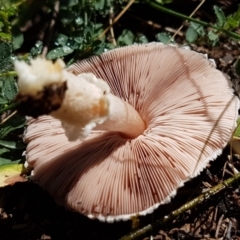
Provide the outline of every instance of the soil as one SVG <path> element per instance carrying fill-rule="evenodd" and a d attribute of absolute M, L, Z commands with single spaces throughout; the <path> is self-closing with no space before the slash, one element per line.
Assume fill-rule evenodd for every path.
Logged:
<path fill-rule="evenodd" d="M 113 240 L 118 239 L 133 230 L 153 223 L 207 190 L 233 175 L 233 167 L 240 172 L 240 156 L 236 154 L 230 157 L 230 150 L 228 146 L 220 157 L 213 162 L 197 177 L 190 181 L 178 190 L 176 197 L 168 204 L 160 207 L 152 214 L 132 221 L 109 224 L 90 219 L 77 213 L 71 212 L 56 204 L 49 194 L 37 185 L 30 181 L 0 188 L 0 240 L 30 240 L 57 239 L 76 240 L 80 239 L 87 240 Z M 240 198 L 239 181 L 232 186 L 226 188 L 218 194 L 211 196 L 199 205 L 187 211 L 168 222 L 157 226 L 153 231 L 142 236 L 138 239 L 163 239 L 168 240 L 209 239 L 240 239 Z M 159 18 L 159 12 L 147 6 L 136 5 L 132 7 L 130 11 L 125 14 L 115 27 L 117 33 L 127 27 L 146 34 L 150 40 L 154 40 L 154 35 L 163 30 L 169 30 L 172 34 L 181 25 L 182 21 L 171 16 L 163 14 Z M 234 71 L 233 66 L 240 54 L 240 43 L 222 36 L 218 46 L 212 47 L 206 44 L 197 44 L 190 46 L 195 50 L 207 54 L 211 58 L 215 59 L 218 68 L 229 75 L 237 94 L 240 94 L 240 78 Z M 220 1 L 207 1 L 194 16 L 208 22 L 214 22 L 215 18 L 212 8 L 213 4 L 219 4 L 227 14 L 236 10 L 238 1 Z M 168 7 L 189 15 L 199 1 L 176 1 Z M 178 44 L 184 44 L 184 29 L 175 37 Z"/>

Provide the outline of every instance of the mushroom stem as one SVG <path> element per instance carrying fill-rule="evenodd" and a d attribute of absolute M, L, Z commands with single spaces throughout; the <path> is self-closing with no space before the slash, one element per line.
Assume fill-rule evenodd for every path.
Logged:
<path fill-rule="evenodd" d="M 88 136 L 92 129 L 96 130 L 113 131 L 122 133 L 125 137 L 134 138 L 142 134 L 145 129 L 145 124 L 144 122 L 138 113 L 130 104 L 110 93 L 107 83 L 101 79 L 96 78 L 95 74 L 89 73 L 78 74 L 77 76 L 72 73 L 65 71 L 64 74 L 67 84 L 67 88 L 64 99 L 61 106 L 58 110 L 51 112 L 50 115 L 60 120 L 67 136 L 70 141 L 74 141 L 79 138 L 84 138 Z"/>
<path fill-rule="evenodd" d="M 145 124 L 144 122 L 137 111 L 129 104 L 123 100 L 115 96 L 116 95 L 109 94 L 108 98 L 110 103 L 109 110 L 109 115 L 107 119 L 101 124 L 97 125 L 94 129 L 95 130 L 99 130 L 114 131 L 119 132 L 126 136 L 127 137 L 134 138 L 138 136 L 144 132 L 145 128 Z"/>
<path fill-rule="evenodd" d="M 37 106 L 39 114 L 36 114 L 36 111 L 31 115 L 31 111 L 24 114 L 34 117 L 45 114 L 48 114 L 61 121 L 63 127 L 66 135 L 70 141 L 74 141 L 80 138 L 84 138 L 88 136 L 92 129 L 110 131 L 120 132 L 127 137 L 134 138 L 142 134 L 145 129 L 145 123 L 135 109 L 129 104 L 123 100 L 111 94 L 110 89 L 107 83 L 101 79 L 98 79 L 93 73 L 84 73 L 76 75 L 64 69 L 65 65 L 63 61 L 59 60 L 53 63 L 44 59 L 31 60 L 31 65 L 17 61 L 15 63 L 15 68 L 18 74 L 19 93 L 18 100 L 25 105 L 22 109 L 28 109 Z"/>

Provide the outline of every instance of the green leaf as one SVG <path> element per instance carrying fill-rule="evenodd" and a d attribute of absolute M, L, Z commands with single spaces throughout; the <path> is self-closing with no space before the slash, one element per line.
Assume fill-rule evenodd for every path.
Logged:
<path fill-rule="evenodd" d="M 209 31 L 208 33 L 208 37 L 210 41 L 211 41 L 213 46 L 215 46 L 218 41 L 219 41 L 219 37 L 218 34 L 217 34 L 213 31 Z"/>
<path fill-rule="evenodd" d="M 100 24 L 98 23 L 94 25 L 94 32 L 92 33 L 93 37 L 94 38 L 98 38 L 98 36 L 102 33 L 104 29 L 103 28 L 103 24 Z M 101 38 L 101 41 L 104 41 L 105 40 L 105 36 Z"/>
<path fill-rule="evenodd" d="M 2 95 L 5 99 L 10 100 L 12 100 L 16 95 L 18 91 L 18 87 L 16 82 L 14 78 L 12 77 L 14 76 L 6 76 L 6 77 L 3 83 L 2 91 Z"/>
<path fill-rule="evenodd" d="M 43 44 L 42 41 L 37 41 L 34 46 L 34 47 L 31 48 L 30 53 L 31 57 L 34 58 L 40 54 L 41 54 L 43 48 Z"/>
<path fill-rule="evenodd" d="M 77 26 L 82 26 L 84 22 L 83 18 L 79 16 L 80 17 L 77 17 L 74 21 Z"/>
<path fill-rule="evenodd" d="M 164 33 L 159 33 L 156 35 L 156 39 L 161 42 L 165 44 L 170 43 L 168 42 L 173 43 L 175 42 L 171 40 L 171 36 L 167 33 L 162 32 Z"/>
<path fill-rule="evenodd" d="M 11 160 L 6 158 L 0 157 L 0 166 L 5 165 L 9 165 L 15 163 L 15 161 L 11 161 Z M 17 160 L 19 161 L 16 161 L 17 164 L 20 160 Z"/>
<path fill-rule="evenodd" d="M 12 40 L 12 35 L 8 33 L 5 33 L 1 32 L 0 35 L 0 40 L 1 40 L 9 42 Z"/>
<path fill-rule="evenodd" d="M 86 35 L 85 39 L 87 44 L 90 43 L 91 43 L 92 37 L 92 33 L 90 30 L 89 32 L 87 28 L 86 31 L 85 30 L 86 33 L 85 37 Z"/>
<path fill-rule="evenodd" d="M 80 2 L 77 0 L 69 0 L 68 3 L 69 8 L 70 7 L 75 6 Z"/>
<path fill-rule="evenodd" d="M 69 38 L 66 44 L 66 47 L 68 47 L 74 51 L 74 50 L 79 49 L 80 46 L 81 45 L 74 40 L 75 39 Z"/>
<path fill-rule="evenodd" d="M 236 28 L 240 27 L 240 6 L 239 4 L 238 9 L 235 13 L 228 16 L 224 26 L 224 29 L 228 30 L 231 29 L 238 29 Z"/>
<path fill-rule="evenodd" d="M 25 147 L 26 146 L 22 143 L 18 143 L 14 141 L 0 140 L 0 146 L 5 147 L 3 148 L 14 149 L 24 149 Z"/>
<path fill-rule="evenodd" d="M 224 29 L 231 29 L 236 28 L 240 26 L 240 22 L 231 17 L 230 16 L 227 20 L 227 22 L 224 27 Z"/>
<path fill-rule="evenodd" d="M 214 11 L 218 20 L 217 23 L 217 24 L 219 27 L 223 27 L 226 21 L 226 18 L 221 8 L 220 8 L 216 6 L 214 6 Z"/>
<path fill-rule="evenodd" d="M 23 169 L 23 165 L 21 164 L 15 163 L 13 164 L 6 164 L 0 165 L 0 183 L 0 187 L 6 186 L 10 184 L 13 184 L 17 182 L 22 182 L 27 180 L 21 176 L 22 171 Z M 0 164 L 1 164 L 1 158 L 0 160 Z"/>
<path fill-rule="evenodd" d="M 0 148 L 0 156 L 5 153 L 9 152 L 10 150 L 11 149 L 4 148 Z"/>
<path fill-rule="evenodd" d="M 0 125 L 0 139 L 1 139 L 5 138 L 8 134 L 17 129 L 24 127 L 25 123 L 25 117 L 17 115 L 11 118 L 7 121 L 4 124 Z"/>
<path fill-rule="evenodd" d="M 74 40 L 75 41 L 80 44 L 82 44 L 84 40 L 83 37 L 75 37 Z"/>
<path fill-rule="evenodd" d="M 62 24 L 66 26 L 67 25 L 74 21 L 75 17 L 75 15 L 71 12 L 67 10 L 62 10 L 60 14 L 60 17 Z"/>
<path fill-rule="evenodd" d="M 8 43 L 0 41 L 0 71 L 7 71 L 12 68 L 13 64 L 12 65 L 12 60 L 10 59 L 12 51 L 11 45 Z"/>
<path fill-rule="evenodd" d="M 9 101 L 1 97 L 0 98 L 0 104 L 7 104 Z"/>
<path fill-rule="evenodd" d="M 122 46 L 129 45 L 133 44 L 134 40 L 134 34 L 129 30 L 125 29 L 121 32 L 123 33 L 118 37 L 117 41 L 118 43 L 118 45 Z"/>
<path fill-rule="evenodd" d="M 51 60 L 53 59 L 60 58 L 67 55 L 71 54 L 74 50 L 71 48 L 67 46 L 63 46 L 63 47 L 56 48 L 53 50 L 52 50 L 49 52 L 48 53 L 46 57 Z"/>
<path fill-rule="evenodd" d="M 204 29 L 202 25 L 199 24 L 194 22 L 190 22 L 190 26 L 197 32 L 199 36 L 204 36 L 206 34 Z"/>
<path fill-rule="evenodd" d="M 240 136 L 240 119 L 238 119 L 237 122 L 237 128 L 236 128 L 234 133 L 233 136 L 239 138 Z M 239 140 L 234 140 L 237 141 L 239 142 Z"/>
<path fill-rule="evenodd" d="M 11 5 L 13 4 L 12 3 L 7 5 L 6 3 L 5 8 L 3 5 L 0 11 L 0 15 L 3 19 L 4 17 L 4 20 L 8 20 L 8 18 L 15 15 L 17 11 L 16 7 Z"/>
<path fill-rule="evenodd" d="M 62 34 L 58 34 L 57 38 L 56 39 L 55 45 L 60 46 L 58 45 L 62 46 L 65 46 L 68 40 L 68 37 L 66 35 Z"/>
<path fill-rule="evenodd" d="M 104 9 L 105 1 L 106 0 L 99 0 L 97 1 L 96 1 L 95 5 L 95 9 L 98 10 L 103 10 Z"/>
<path fill-rule="evenodd" d="M 190 27 L 189 27 L 186 32 L 186 40 L 190 43 L 192 43 L 196 41 L 198 37 L 198 33 L 197 32 L 194 28 Z"/>
<path fill-rule="evenodd" d="M 1 29 L 0 36 L 0 40 L 6 41 L 10 43 L 12 40 L 11 29 L 12 27 L 10 21 L 9 23 L 9 18 L 15 14 L 16 14 L 16 8 L 11 6 L 11 5 L 7 7 L 9 8 L 4 7 L 4 5 L 1 5 L 0 14 Z"/>
<path fill-rule="evenodd" d="M 2 21 L 0 21 L 0 30 L 1 32 L 4 25 Z"/>
<path fill-rule="evenodd" d="M 18 28 L 14 27 L 16 28 L 13 28 L 12 33 L 13 37 L 12 42 L 13 46 L 13 50 L 17 50 L 18 49 L 22 46 L 24 39 L 23 35 Z"/>
<path fill-rule="evenodd" d="M 146 36 L 142 34 L 136 38 L 135 41 L 138 43 L 148 43 L 149 42 Z"/>
<path fill-rule="evenodd" d="M 105 44 L 102 44 L 102 41 L 98 40 L 97 40 L 93 42 L 91 46 L 92 47 L 92 51 L 94 54 L 95 55 L 101 54 L 105 49 Z"/>

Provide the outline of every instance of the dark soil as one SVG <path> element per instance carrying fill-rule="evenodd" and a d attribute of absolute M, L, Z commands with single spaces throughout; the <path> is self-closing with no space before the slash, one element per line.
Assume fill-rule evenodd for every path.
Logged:
<path fill-rule="evenodd" d="M 71 212 L 62 207 L 57 205 L 51 197 L 42 189 L 37 185 L 31 182 L 20 183 L 0 189 L 0 239 L 5 240 L 21 240 L 54 239 L 59 240 L 63 239 L 70 240 L 80 239 L 89 240 L 115 240 L 130 232 L 134 227 L 140 228 L 148 224 L 154 223 L 158 219 L 170 213 L 198 195 L 233 175 L 233 171 L 230 162 L 236 169 L 240 171 L 240 159 L 238 155 L 233 156 L 232 162 L 229 160 L 230 151 L 227 147 L 221 156 L 213 162 L 197 177 L 178 190 L 177 194 L 170 204 L 162 206 L 151 215 L 139 218 L 138 224 L 132 221 L 109 224 L 89 219 L 79 214 Z M 216 195 L 212 196 L 201 204 L 193 209 L 186 212 L 163 225 L 158 226 L 155 230 L 138 239 L 164 239 L 168 240 L 213 239 L 240 239 L 240 197 L 239 182 L 233 186 L 229 187 Z M 122 29 L 127 28 L 131 29 L 135 32 L 140 32 L 146 34 L 149 40 L 154 40 L 155 33 L 166 30 L 173 32 L 181 25 L 182 21 L 171 16 L 163 14 L 156 10 L 146 5 L 135 5 L 122 18 L 115 27 L 116 34 L 120 33 Z M 219 69 L 226 73 L 231 77 L 236 93 L 240 94 L 240 78 L 233 72 L 233 66 L 238 56 L 240 56 L 240 42 L 233 41 L 222 36 L 219 46 L 213 47 L 206 44 L 197 45 L 199 44 L 192 45 L 192 48 L 197 51 L 208 54 L 210 58 L 214 58 Z M 195 16 L 207 22 L 214 22 L 215 18 L 212 7 L 214 3 L 222 7 L 226 14 L 230 13 L 237 9 L 237 5 L 238 1 L 214 1 L 206 1 L 206 2 Z M 176 1 L 168 7 L 189 15 L 197 5 L 198 1 L 186 0 L 188 1 Z M 184 28 L 176 38 L 177 43 L 184 44 Z"/>

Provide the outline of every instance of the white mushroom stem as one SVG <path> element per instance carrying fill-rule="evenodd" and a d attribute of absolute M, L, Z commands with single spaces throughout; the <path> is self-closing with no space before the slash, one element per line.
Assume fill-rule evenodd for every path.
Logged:
<path fill-rule="evenodd" d="M 94 130 L 98 130 L 115 131 L 120 132 L 127 136 L 127 137 L 134 138 L 142 134 L 145 129 L 145 124 L 144 122 L 137 111 L 129 104 L 121 99 L 115 96 L 116 95 L 109 94 L 108 98 L 110 103 L 109 109 L 109 113 L 110 113 L 106 120 L 101 124 L 97 125 Z"/>
<path fill-rule="evenodd" d="M 44 88 L 49 87 L 53 88 L 53 84 L 67 82 L 67 89 L 62 103 L 59 109 L 50 113 L 50 115 L 60 120 L 67 136 L 70 141 L 74 141 L 80 138 L 88 137 L 92 129 L 98 130 L 115 131 L 120 132 L 127 137 L 134 138 L 142 134 L 145 129 L 145 124 L 144 122 L 138 113 L 131 105 L 119 98 L 111 94 L 108 84 L 101 79 L 96 78 L 95 74 L 89 73 L 78 74 L 77 76 L 65 70 L 65 66 L 62 60 L 58 60 L 54 64 L 50 61 L 43 59 L 31 60 L 31 65 L 17 61 L 15 63 L 15 68 L 18 74 L 19 93 L 23 95 L 28 95 L 33 97 L 38 93 L 44 90 Z"/>

